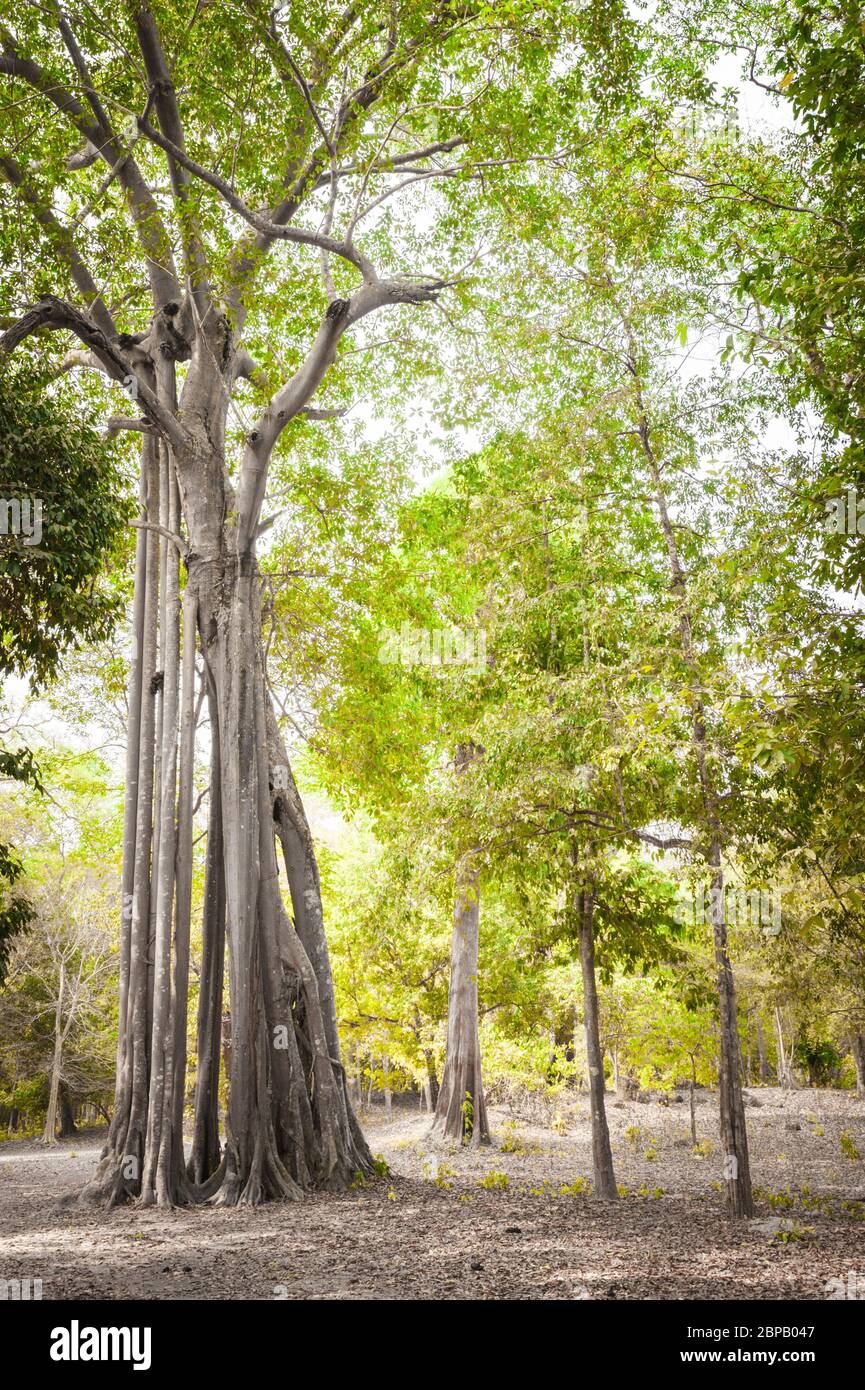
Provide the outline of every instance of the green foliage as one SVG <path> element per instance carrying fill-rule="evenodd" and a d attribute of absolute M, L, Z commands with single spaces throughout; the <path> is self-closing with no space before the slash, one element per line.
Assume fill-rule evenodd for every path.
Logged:
<path fill-rule="evenodd" d="M 559 1186 L 559 1195 L 576 1197 L 583 1196 L 591 1196 L 593 1188 L 592 1184 L 588 1179 L 578 1176 L 572 1184 Z"/>
<path fill-rule="evenodd" d="M 27 898 L 18 886 L 24 872 L 22 863 L 9 846 L 0 842 L 0 987 L 3 982 L 13 942 L 17 935 L 25 930 L 33 919 L 33 909 Z"/>
<path fill-rule="evenodd" d="M 502 1171 L 491 1169 L 485 1174 L 483 1178 L 478 1180 L 477 1186 L 486 1190 L 493 1191 L 506 1191 L 509 1186 L 509 1179 L 508 1174 Z"/>
<path fill-rule="evenodd" d="M 125 525 L 131 514 L 121 457 L 116 446 L 105 441 L 72 403 L 67 390 L 46 397 L 27 369 L 16 363 L 5 363 L 0 374 L 0 499 L 37 502 L 41 508 L 41 525 L 34 528 L 35 514 L 31 514 L 32 543 L 9 530 L 0 537 L 0 674 L 28 674 L 43 683 L 55 674 L 65 651 L 76 645 L 109 637 L 122 610 L 123 590 L 104 578 L 107 564 L 121 559 Z"/>
<path fill-rule="evenodd" d="M 799 1226 L 795 1221 L 784 1225 L 776 1232 L 773 1238 L 778 1243 L 784 1245 L 806 1241 L 814 1236 L 815 1232 L 814 1227 L 804 1226 Z"/>
<path fill-rule="evenodd" d="M 828 1085 L 841 1066 L 841 1054 L 835 1046 L 827 1040 L 814 1041 L 806 1037 L 797 1041 L 795 1052 L 797 1058 L 808 1071 L 815 1085 Z"/>
<path fill-rule="evenodd" d="M 852 1161 L 859 1161 L 861 1158 L 861 1154 L 852 1136 L 847 1132 L 842 1130 L 839 1135 L 839 1146 L 842 1153 L 845 1157 Z"/>

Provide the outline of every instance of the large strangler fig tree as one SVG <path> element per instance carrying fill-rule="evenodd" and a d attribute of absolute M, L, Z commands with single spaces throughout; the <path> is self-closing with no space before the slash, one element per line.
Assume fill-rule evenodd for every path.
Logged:
<path fill-rule="evenodd" d="M 105 1152 L 88 1194 L 102 1201 L 252 1203 L 345 1184 L 371 1160 L 347 1097 L 312 838 L 272 707 L 260 634 L 258 544 L 271 462 L 298 422 L 337 413 L 312 402 L 329 373 L 343 403 L 350 387 L 340 349 L 344 339 L 375 369 L 375 342 L 363 336 L 371 315 L 433 303 L 450 279 L 419 272 L 411 211 L 401 237 L 392 195 L 411 200 L 432 184 L 474 186 L 516 160 L 517 130 L 498 154 L 483 144 L 501 124 L 505 90 L 523 92 L 515 34 L 528 33 L 533 72 L 564 31 L 562 13 L 526 4 L 382 3 L 195 4 L 191 1 L 53 4 L 23 5 L 0 31 L 4 289 L 2 350 L 8 354 L 26 339 L 49 356 L 59 342 L 65 369 L 85 371 L 81 389 L 129 398 L 107 428 L 140 434 L 141 478 L 130 667 L 116 1103 Z M 192 892 L 193 793 L 198 715 L 207 706 L 211 742 L 193 1145 L 188 1164 L 183 1145 Z M 217 1096 L 222 1018 L 230 1001 L 229 1099 L 220 1146 Z M 291 917 L 280 895 L 277 840 L 290 893 Z"/>

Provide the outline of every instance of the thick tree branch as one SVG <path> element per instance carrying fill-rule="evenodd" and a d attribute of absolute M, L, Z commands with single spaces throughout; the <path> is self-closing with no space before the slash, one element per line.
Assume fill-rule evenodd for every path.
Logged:
<path fill-rule="evenodd" d="M 48 234 L 56 250 L 67 266 L 73 281 L 86 303 L 87 311 L 101 330 L 109 337 L 116 336 L 116 329 L 113 319 L 87 266 L 77 249 L 71 231 L 59 221 L 50 207 L 44 203 L 15 160 L 10 157 L 0 157 L 0 171 L 18 191 L 31 210 L 35 219 Z"/>
<path fill-rule="evenodd" d="M 7 31 L 0 31 L 6 51 L 0 54 L 0 74 L 20 78 L 55 107 L 99 153 L 110 166 L 118 166 L 118 176 L 147 261 L 152 291 L 157 306 L 179 296 L 179 285 L 170 242 L 153 195 L 128 149 L 110 127 L 103 127 L 90 117 L 78 99 L 35 62 L 19 54 L 13 38 Z"/>
<path fill-rule="evenodd" d="M 450 3 L 439 6 L 429 19 L 425 32 L 410 39 L 400 49 L 391 28 L 381 54 L 369 67 L 360 85 L 345 95 L 340 104 L 334 124 L 334 137 L 330 143 L 337 152 L 343 146 L 347 137 L 361 128 L 366 117 L 392 78 L 415 64 L 427 46 L 445 37 L 450 30 L 465 22 L 465 13 L 456 16 Z M 296 174 L 290 170 L 285 196 L 271 209 L 269 225 L 285 225 L 296 215 L 307 196 L 330 181 L 333 160 L 327 144 L 322 142 Z M 226 297 L 239 323 L 243 318 L 243 296 L 250 279 L 274 239 L 269 232 L 256 231 L 256 235 L 242 238 L 235 247 L 230 260 L 232 281 Z M 346 23 L 353 24 L 357 17 L 357 6 L 346 9 Z"/>
<path fill-rule="evenodd" d="M 184 137 L 176 93 L 150 6 L 143 4 L 135 19 L 136 31 L 162 133 L 179 149 L 183 151 Z M 190 196 L 187 170 L 173 155 L 169 155 L 169 171 L 180 223 L 183 232 L 185 261 L 200 313 L 205 312 L 208 281 L 206 257 L 202 243 L 194 201 Z"/>
<path fill-rule="evenodd" d="M 138 118 L 140 132 L 167 153 L 184 168 L 220 193 L 229 206 L 263 236 L 271 240 L 286 240 L 297 244 L 310 246 L 338 256 L 354 265 L 365 278 L 375 278 L 375 272 L 369 260 L 352 245 L 316 231 L 278 223 L 248 207 L 225 180 L 188 157 L 182 149 L 143 119 Z"/>
<path fill-rule="evenodd" d="M 266 485 L 268 465 L 274 445 L 289 422 L 304 411 L 335 357 L 339 341 L 347 330 L 369 314 L 388 305 L 433 303 L 447 284 L 439 279 L 410 280 L 407 276 L 366 282 L 350 300 L 334 300 L 329 306 L 309 353 L 299 368 L 275 395 L 248 436 L 237 499 L 236 547 L 239 554 L 244 554 L 255 534 Z"/>
<path fill-rule="evenodd" d="M 116 416 L 109 419 L 104 432 L 106 437 L 112 438 L 122 431 L 129 431 L 143 433 L 150 433 L 153 427 L 149 421 L 143 418 L 120 416 Z"/>
<path fill-rule="evenodd" d="M 187 442 L 186 433 L 178 420 L 164 407 L 151 387 L 123 356 L 118 348 L 89 317 L 72 305 L 54 296 L 46 296 L 6 331 L 0 338 L 0 353 L 9 354 L 27 337 L 43 328 L 68 330 L 74 333 L 91 351 L 102 365 L 107 375 L 117 382 L 140 403 L 159 432 L 176 448 L 183 448 Z"/>

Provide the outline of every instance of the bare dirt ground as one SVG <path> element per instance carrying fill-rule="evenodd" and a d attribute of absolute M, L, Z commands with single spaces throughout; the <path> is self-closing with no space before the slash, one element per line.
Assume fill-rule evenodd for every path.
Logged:
<path fill-rule="evenodd" d="M 596 1202 L 581 1192 L 561 1193 L 592 1174 L 587 1100 L 571 1100 L 558 1115 L 491 1110 L 494 1145 L 477 1152 L 430 1148 L 427 1117 L 402 1104 L 388 1118 L 380 1107 L 362 1115 L 372 1149 L 386 1158 L 391 1174 L 342 1196 L 316 1195 L 298 1203 L 234 1210 L 202 1208 L 169 1212 L 124 1208 L 107 1213 L 59 1200 L 84 1184 L 96 1161 L 104 1134 L 93 1132 L 48 1151 L 32 1140 L 0 1143 L 0 1279 L 41 1278 L 44 1299 L 606 1299 L 825 1299 L 854 1273 L 865 1298 L 865 1104 L 839 1092 L 759 1088 L 747 1112 L 759 1217 L 731 1228 L 722 1212 L 716 1100 L 705 1092 L 698 1095 L 698 1133 L 712 1150 L 701 1157 L 691 1152 L 687 1105 L 609 1101 L 609 1116 L 618 1181 L 628 1192 L 617 1204 Z M 863 1158 L 845 1157 L 839 1137 L 848 1134 Z"/>

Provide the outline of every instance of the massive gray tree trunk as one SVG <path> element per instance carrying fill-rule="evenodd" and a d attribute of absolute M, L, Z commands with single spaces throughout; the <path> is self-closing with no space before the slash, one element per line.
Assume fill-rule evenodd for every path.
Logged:
<path fill-rule="evenodd" d="M 125 819 L 135 846 L 125 859 L 119 1064 L 115 1111 L 103 1160 L 87 1194 L 112 1203 L 127 1197 L 164 1204 L 209 1198 L 226 1205 L 298 1196 L 307 1187 L 343 1187 L 371 1166 L 370 1155 L 351 1108 L 340 1058 L 335 1005 L 313 844 L 294 781 L 277 791 L 288 763 L 267 693 L 260 632 L 259 579 L 253 535 L 239 548 L 224 517 L 228 486 L 221 460 L 168 453 L 168 505 L 160 507 L 159 448 L 149 436 L 143 450 L 146 540 L 139 544 L 143 598 L 136 598 L 130 708 L 138 731 L 138 756 L 131 756 Z M 197 646 L 201 653 L 211 724 L 211 775 L 192 1152 L 187 1163 L 183 1148 L 191 881 L 191 818 Z M 224 1151 L 220 1151 L 218 1097 L 223 975 L 227 957 L 232 1029 Z M 279 888 L 275 833 L 283 844 L 295 922 L 285 913 Z M 181 597 L 178 551 L 187 561 Z"/>

